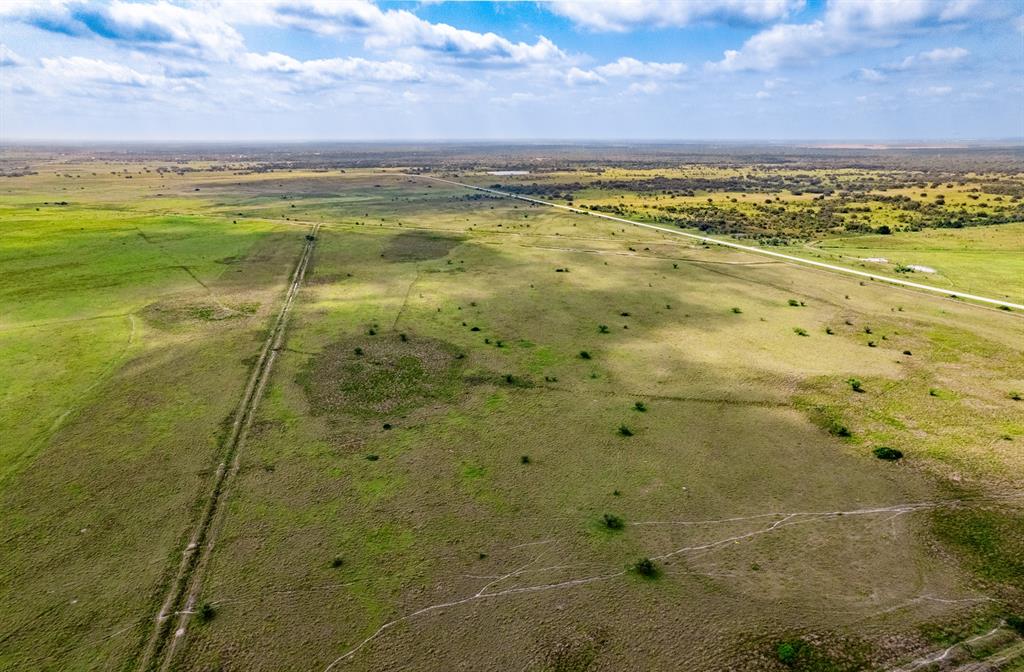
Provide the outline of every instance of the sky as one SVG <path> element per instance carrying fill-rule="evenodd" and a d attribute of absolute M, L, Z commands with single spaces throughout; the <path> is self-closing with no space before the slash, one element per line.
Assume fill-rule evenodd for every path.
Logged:
<path fill-rule="evenodd" d="M 23 140 L 264 141 L 351 140 L 735 140 L 995 140 L 1024 138 L 1024 2 L 1017 0 L 753 0 L 486 2 L 387 2 L 319 0 L 0 0 L 0 143 Z"/>

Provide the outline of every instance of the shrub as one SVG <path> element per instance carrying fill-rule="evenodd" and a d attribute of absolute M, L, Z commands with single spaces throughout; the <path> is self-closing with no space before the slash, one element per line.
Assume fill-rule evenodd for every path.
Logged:
<path fill-rule="evenodd" d="M 634 405 L 634 409 L 640 412 L 646 412 L 647 408 L 644 402 L 640 401 L 636 401 Z"/>
<path fill-rule="evenodd" d="M 354 350 L 355 355 L 357 356 L 361 356 L 365 353 L 361 347 L 356 347 Z"/>
<path fill-rule="evenodd" d="M 929 391 L 929 396 L 936 397 L 940 396 L 939 390 L 935 388 L 930 388 Z"/>
<path fill-rule="evenodd" d="M 862 382 L 858 379 L 854 378 L 849 378 L 847 381 L 853 391 L 859 393 L 864 391 Z"/>
<path fill-rule="evenodd" d="M 788 301 L 788 305 L 794 307 L 799 307 L 801 304 L 798 300 L 794 299 L 789 299 Z"/>
<path fill-rule="evenodd" d="M 784 641 L 775 648 L 775 654 L 778 658 L 778 662 L 784 665 L 792 665 L 797 662 L 797 645 L 792 642 Z"/>
<path fill-rule="evenodd" d="M 592 358 L 589 352 L 584 350 L 585 351 L 580 351 L 579 356 L 580 358 L 585 360 L 589 360 Z"/>
<path fill-rule="evenodd" d="M 834 420 L 829 423 L 828 428 L 829 433 L 835 436 L 842 437 L 848 437 L 852 436 L 851 431 L 844 425 L 837 421 Z"/>
<path fill-rule="evenodd" d="M 1008 395 L 1011 400 L 1018 401 L 1022 400 L 1024 397 L 1019 391 L 1011 391 Z"/>
<path fill-rule="evenodd" d="M 1017 615 L 1011 615 L 1006 618 L 1007 625 L 1016 631 L 1019 635 L 1024 636 L 1024 617 Z"/>
<path fill-rule="evenodd" d="M 372 336 L 377 334 L 375 333 L 377 333 L 375 329 L 374 328 L 370 328 L 367 333 Z"/>
<path fill-rule="evenodd" d="M 598 325 L 598 332 L 602 334 L 608 334 L 609 332 L 609 328 L 607 325 L 601 324 L 602 325 Z"/>
<path fill-rule="evenodd" d="M 903 354 L 907 356 L 912 356 L 912 352 L 909 350 L 905 350 L 904 349 Z"/>
<path fill-rule="evenodd" d="M 405 333 L 401 333 L 399 334 L 401 342 L 406 342 L 408 339 L 407 335 Z"/>
<path fill-rule="evenodd" d="M 631 570 L 642 577 L 647 578 L 657 578 L 659 571 L 655 563 L 650 559 L 645 557 L 638 560 L 631 565 Z"/>
<path fill-rule="evenodd" d="M 738 307 L 732 307 L 730 311 L 734 314 L 741 314 L 742 310 Z"/>
<path fill-rule="evenodd" d="M 520 463 L 523 464 L 530 464 L 531 460 L 529 456 L 527 455 L 522 455 L 520 458 Z"/>
<path fill-rule="evenodd" d="M 618 429 L 618 434 L 622 436 L 627 437 L 633 436 L 633 431 L 629 427 L 624 424 L 621 424 Z"/>
<path fill-rule="evenodd" d="M 903 453 L 900 450 L 884 446 L 880 446 L 873 449 L 872 451 L 876 458 L 884 460 L 893 461 L 899 460 L 903 457 Z"/>
<path fill-rule="evenodd" d="M 877 347 L 877 343 L 874 341 L 868 341 L 867 343 L 868 347 L 872 347 L 871 348 Z"/>
<path fill-rule="evenodd" d="M 621 496 L 621 492 L 617 489 L 612 492 L 613 496 Z"/>
<path fill-rule="evenodd" d="M 872 334 L 872 328 L 869 326 L 865 326 L 864 329 L 864 333 L 867 334 Z"/>
<path fill-rule="evenodd" d="M 368 461 L 377 461 L 379 460 L 379 456 L 375 454 L 369 454 L 365 456 Z"/>
<path fill-rule="evenodd" d="M 216 615 L 216 608 L 209 602 L 204 602 L 197 611 L 198 620 L 202 623 L 210 622 Z"/>
<path fill-rule="evenodd" d="M 794 333 L 795 333 L 800 336 L 809 336 L 809 334 L 806 329 L 805 329 L 801 327 L 794 327 L 793 329 Z"/>
<path fill-rule="evenodd" d="M 828 335 L 834 335 L 835 332 L 834 331 L 831 327 L 826 327 L 825 329 L 825 333 Z"/>
<path fill-rule="evenodd" d="M 623 529 L 625 524 L 622 518 L 614 514 L 605 513 L 603 516 L 603 524 L 607 529 L 614 530 L 619 530 Z"/>
<path fill-rule="evenodd" d="M 471 328 L 470 331 L 475 332 L 479 332 L 481 329 L 477 326 L 475 326 Z"/>
<path fill-rule="evenodd" d="M 344 559 L 339 556 L 335 556 L 331 562 L 331 568 L 340 568 L 344 563 Z"/>

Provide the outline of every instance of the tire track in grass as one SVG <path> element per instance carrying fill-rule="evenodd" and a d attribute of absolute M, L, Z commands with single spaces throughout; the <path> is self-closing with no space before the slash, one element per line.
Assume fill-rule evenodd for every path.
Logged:
<path fill-rule="evenodd" d="M 202 579 L 226 511 L 224 505 L 230 484 L 239 469 L 241 451 L 283 339 L 289 315 L 310 260 L 320 224 L 313 224 L 294 271 L 280 311 L 258 357 L 234 418 L 222 458 L 213 480 L 213 486 L 181 557 L 177 571 L 168 588 L 136 667 L 140 672 L 170 669 L 176 652 L 184 639 L 202 587 Z"/>

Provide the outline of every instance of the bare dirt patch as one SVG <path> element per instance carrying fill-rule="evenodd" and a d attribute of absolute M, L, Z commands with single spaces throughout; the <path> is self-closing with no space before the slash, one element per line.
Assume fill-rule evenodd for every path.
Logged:
<path fill-rule="evenodd" d="M 300 381 L 305 388 L 313 413 L 317 415 L 351 414 L 362 416 L 377 416 L 407 412 L 431 403 L 452 399 L 461 387 L 458 352 L 454 346 L 439 340 L 394 334 L 348 338 L 331 344 L 311 360 Z"/>
<path fill-rule="evenodd" d="M 419 261 L 442 258 L 461 243 L 460 239 L 447 236 L 442 236 L 419 232 L 405 232 L 394 237 L 381 255 L 387 261 L 400 262 Z"/>
<path fill-rule="evenodd" d="M 234 319 L 254 314 L 259 309 L 259 304 L 253 302 L 234 304 L 223 304 L 212 301 L 197 301 L 163 300 L 148 305 L 140 312 L 146 321 L 159 328 L 173 328 L 184 324 L 210 322 L 215 322 Z"/>

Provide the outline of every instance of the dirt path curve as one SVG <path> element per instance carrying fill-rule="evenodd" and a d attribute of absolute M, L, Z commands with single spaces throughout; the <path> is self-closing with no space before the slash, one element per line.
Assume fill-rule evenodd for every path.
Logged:
<path fill-rule="evenodd" d="M 202 579 L 223 520 L 228 489 L 239 469 L 241 451 L 256 410 L 270 376 L 271 369 L 283 340 L 289 315 L 310 260 L 320 224 L 313 224 L 293 273 L 280 311 L 258 357 L 238 408 L 225 446 L 224 453 L 213 480 L 213 486 L 183 552 L 177 572 L 169 585 L 152 630 L 135 668 L 141 672 L 170 669 L 175 654 L 185 637 L 190 618 L 194 613 L 202 585 Z"/>
<path fill-rule="evenodd" d="M 511 193 L 426 175 L 408 174 L 402 173 L 402 177 L 422 178 L 458 186 L 499 196 L 560 209 L 580 214 L 592 216 L 617 222 L 699 240 L 708 243 L 741 250 L 746 252 L 774 257 L 796 263 L 885 282 L 893 285 L 945 295 L 1018 310 L 1024 310 L 1024 305 L 998 299 L 959 292 L 946 288 L 936 287 L 803 258 L 778 252 L 695 234 L 661 226 L 640 222 L 592 211 L 555 203 Z"/>

